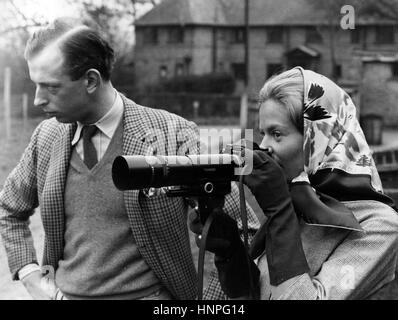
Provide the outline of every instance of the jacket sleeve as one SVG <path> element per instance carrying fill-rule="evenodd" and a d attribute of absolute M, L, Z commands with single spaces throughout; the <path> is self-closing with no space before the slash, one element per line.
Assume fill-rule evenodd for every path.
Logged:
<path fill-rule="evenodd" d="M 38 205 L 37 184 L 36 170 L 37 166 L 37 150 L 38 138 L 41 126 L 40 124 L 33 134 L 29 144 L 25 150 L 18 164 L 9 175 L 5 182 L 3 189 L 0 192 L 0 231 L 7 255 L 9 266 L 13 280 L 18 280 L 18 271 L 24 266 L 33 262 L 37 263 L 36 253 L 34 248 L 32 236 L 29 226 L 29 219 Z"/>
<path fill-rule="evenodd" d="M 394 279 L 398 246 L 398 214 L 388 206 L 372 201 L 361 201 L 363 208 L 354 212 L 365 233 L 351 232 L 323 264 L 319 272 L 312 277 L 306 273 L 293 278 L 276 287 L 272 287 L 268 292 L 270 296 L 262 298 L 279 299 L 332 300 L 355 299 L 364 299 L 368 298 L 389 282 Z"/>

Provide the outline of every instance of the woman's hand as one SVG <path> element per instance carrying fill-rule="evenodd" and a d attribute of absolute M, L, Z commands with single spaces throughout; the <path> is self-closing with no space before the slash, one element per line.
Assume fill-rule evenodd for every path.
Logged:
<path fill-rule="evenodd" d="M 253 163 L 253 168 L 250 174 L 244 176 L 243 180 L 255 197 L 266 216 L 272 215 L 281 203 L 286 201 L 286 199 L 290 199 L 290 195 L 286 178 L 282 168 L 279 165 L 265 150 L 253 150 L 245 149 L 245 155 L 246 163 Z"/>
<path fill-rule="evenodd" d="M 253 194 L 267 219 L 255 235 L 252 241 L 250 253 L 253 258 L 257 257 L 265 250 L 267 258 L 271 285 L 276 286 L 289 279 L 297 275 L 302 274 L 308 271 L 308 266 L 302 246 L 300 235 L 300 229 L 297 217 L 293 207 L 287 182 L 283 170 L 275 160 L 264 150 L 251 150 L 245 149 L 245 158 L 253 163 L 253 171 L 248 175 L 244 176 L 243 180 Z"/>

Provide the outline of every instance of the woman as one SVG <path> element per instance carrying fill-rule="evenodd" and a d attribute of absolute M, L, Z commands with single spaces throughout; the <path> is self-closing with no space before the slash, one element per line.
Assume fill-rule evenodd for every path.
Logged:
<path fill-rule="evenodd" d="M 263 137 L 260 147 L 268 152 L 257 150 L 250 154 L 253 158 L 253 171 L 243 179 L 253 194 L 267 219 L 253 239 L 249 252 L 252 259 L 256 259 L 260 275 L 252 271 L 254 282 L 258 284 L 260 299 L 366 299 L 394 278 L 398 246 L 398 216 L 392 200 L 383 193 L 380 179 L 372 158 L 370 150 L 356 117 L 356 110 L 349 96 L 331 80 L 317 73 L 297 67 L 269 79 L 260 92 L 259 126 Z M 232 297 L 247 293 L 247 287 L 240 290 L 234 286 L 232 279 L 247 269 L 242 264 L 246 259 L 226 257 L 219 258 L 216 251 L 216 264 L 223 290 Z M 207 298 L 220 298 L 214 295 L 216 285 L 211 283 L 206 294 Z"/>

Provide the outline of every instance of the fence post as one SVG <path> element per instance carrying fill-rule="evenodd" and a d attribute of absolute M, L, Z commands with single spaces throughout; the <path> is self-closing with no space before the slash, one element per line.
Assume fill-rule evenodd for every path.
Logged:
<path fill-rule="evenodd" d="M 247 126 L 248 108 L 248 96 L 246 92 L 244 92 L 241 97 L 240 116 L 240 125 L 241 129 L 245 129 Z"/>
<path fill-rule="evenodd" d="M 193 116 L 195 120 L 197 120 L 199 116 L 199 105 L 200 107 L 199 101 L 195 100 L 193 103 Z"/>
<path fill-rule="evenodd" d="M 11 105 L 10 107 L 11 101 L 11 70 L 10 66 L 5 68 L 4 77 L 4 105 L 5 109 L 4 114 L 5 121 L 6 135 L 7 139 L 10 138 L 11 134 L 11 111 L 10 113 Z"/>
<path fill-rule="evenodd" d="M 28 95 L 27 93 L 23 93 L 22 96 L 22 110 L 23 120 L 24 124 L 26 124 L 28 119 Z"/>

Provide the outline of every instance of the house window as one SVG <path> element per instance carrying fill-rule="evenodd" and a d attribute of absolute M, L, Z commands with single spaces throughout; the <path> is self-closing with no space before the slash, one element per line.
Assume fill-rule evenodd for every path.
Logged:
<path fill-rule="evenodd" d="M 232 72 L 235 78 L 235 79 L 240 80 L 245 80 L 246 76 L 246 71 L 245 64 L 243 63 L 233 63 L 231 64 L 232 70 Z"/>
<path fill-rule="evenodd" d="M 283 43 L 283 28 L 281 27 L 271 27 L 267 29 L 267 43 Z"/>
<path fill-rule="evenodd" d="M 283 65 L 278 63 L 276 63 L 271 64 L 267 64 L 267 69 L 266 71 L 267 79 L 276 74 L 280 73 L 283 69 Z"/>
<path fill-rule="evenodd" d="M 310 27 L 306 28 L 306 42 L 309 43 L 322 43 L 322 36 L 319 31 L 316 27 Z"/>
<path fill-rule="evenodd" d="M 168 29 L 168 43 L 172 43 L 174 44 L 179 43 L 183 43 L 184 41 L 184 28 L 180 27 L 173 27 Z"/>
<path fill-rule="evenodd" d="M 176 63 L 175 68 L 175 76 L 183 76 L 184 74 L 184 67 L 183 63 Z"/>
<path fill-rule="evenodd" d="M 143 29 L 143 43 L 146 44 L 157 44 L 158 42 L 158 29 L 153 27 L 148 27 Z"/>
<path fill-rule="evenodd" d="M 349 30 L 350 34 L 351 42 L 353 44 L 360 44 L 361 40 L 361 33 L 359 29 L 357 28 L 355 29 L 353 29 Z"/>
<path fill-rule="evenodd" d="M 392 77 L 397 78 L 398 76 L 398 62 L 395 62 L 391 64 Z"/>
<path fill-rule="evenodd" d="M 228 31 L 224 29 L 217 29 L 217 40 L 223 41 L 227 39 Z"/>
<path fill-rule="evenodd" d="M 232 30 L 232 43 L 243 43 L 245 40 L 245 29 L 243 28 L 236 28 Z"/>
<path fill-rule="evenodd" d="M 167 66 L 163 65 L 161 67 L 160 65 L 159 72 L 159 77 L 162 79 L 167 78 L 168 74 L 168 70 Z"/>
<path fill-rule="evenodd" d="M 342 66 L 339 64 L 338 64 L 334 66 L 334 70 L 333 74 L 336 79 L 340 79 L 342 76 Z"/>
<path fill-rule="evenodd" d="M 394 27 L 392 26 L 378 26 L 375 28 L 376 36 L 376 44 L 393 44 L 394 42 Z"/>

